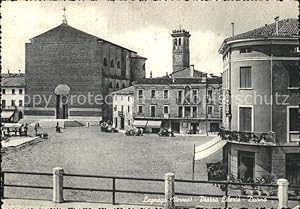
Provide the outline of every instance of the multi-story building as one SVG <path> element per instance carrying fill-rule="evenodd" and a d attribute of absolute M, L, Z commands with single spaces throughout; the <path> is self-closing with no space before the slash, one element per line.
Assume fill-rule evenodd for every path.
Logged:
<path fill-rule="evenodd" d="M 271 175 L 288 178 L 290 182 L 299 184 L 300 166 L 300 146 L 296 143 L 300 141 L 299 136 L 300 127 L 298 111 L 299 105 L 299 25 L 298 19 L 289 19 L 279 20 L 275 17 L 275 22 L 247 32 L 225 39 L 218 52 L 223 55 L 223 66 L 222 83 L 224 99 L 223 108 L 223 126 L 229 133 L 233 133 L 232 137 L 233 141 L 228 141 L 227 146 L 227 152 L 228 156 L 224 156 L 229 165 L 229 172 L 234 174 L 239 175 L 239 166 L 243 163 L 247 166 L 246 178 L 253 178 L 260 177 L 264 175 Z"/>
<path fill-rule="evenodd" d="M 122 89 L 113 93 L 113 123 L 114 127 L 121 130 L 125 130 L 129 129 L 133 127 L 133 122 L 134 98 L 134 88 L 135 87 L 131 86 L 124 89 Z"/>
<path fill-rule="evenodd" d="M 2 79 L 1 80 L 1 106 L 2 110 L 1 117 L 2 121 L 9 122 L 15 122 L 23 118 L 24 110 L 24 106 L 25 84 L 25 79 L 24 74 L 18 73 L 20 74 L 14 74 L 8 73 L 10 74 L 1 74 Z"/>
<path fill-rule="evenodd" d="M 145 60 L 147 59 L 140 56 L 134 51 L 89 34 L 72 27 L 64 19 L 62 24 L 46 32 L 32 38 L 25 48 L 26 96 L 25 117 L 29 119 L 38 119 L 42 118 L 59 119 L 99 120 L 112 120 L 112 99 L 108 95 L 117 90 L 130 86 L 132 81 L 141 79 L 145 77 Z M 40 96 L 40 102 L 34 100 Z"/>
<path fill-rule="evenodd" d="M 190 65 L 189 54 L 189 41 L 190 33 L 185 30 L 174 30 L 171 35 L 173 38 L 173 71 L 170 75 L 158 78 L 149 78 L 140 80 L 133 83 L 135 89 L 134 100 L 134 126 L 145 128 L 148 132 L 158 132 L 161 128 L 170 130 L 176 133 L 182 133 L 207 134 L 207 132 L 218 132 L 220 121 L 220 107 L 219 95 L 221 88 L 221 78 L 216 76 L 208 77 L 206 73 L 195 70 L 193 65 Z"/>
<path fill-rule="evenodd" d="M 158 132 L 161 128 L 170 130 L 176 133 L 186 133 L 189 131 L 194 134 L 207 134 L 207 132 L 218 132 L 220 121 L 220 113 L 219 108 L 220 104 L 218 100 L 221 85 L 221 81 L 220 77 L 212 78 L 203 77 L 193 78 L 177 78 L 163 77 L 161 78 L 144 79 L 134 82 L 135 93 L 134 98 L 134 104 L 135 108 L 134 117 L 136 126 L 144 128 L 150 132 Z"/>

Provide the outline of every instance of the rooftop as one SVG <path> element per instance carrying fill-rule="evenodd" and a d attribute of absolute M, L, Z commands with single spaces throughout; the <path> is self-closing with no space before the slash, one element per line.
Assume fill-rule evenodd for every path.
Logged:
<path fill-rule="evenodd" d="M 23 74 L 1 74 L 1 87 L 25 87 L 25 75 Z"/>
<path fill-rule="evenodd" d="M 226 45 L 226 43 L 237 40 L 250 39 L 258 39 L 271 37 L 275 37 L 279 38 L 280 37 L 285 38 L 283 37 L 289 38 L 293 38 L 291 37 L 298 38 L 299 36 L 299 23 L 298 19 L 293 19 L 292 18 L 288 19 L 278 20 L 278 32 L 276 32 L 276 23 L 267 24 L 264 26 L 233 36 L 228 38 L 224 40 L 221 47 L 219 51 Z"/>
<path fill-rule="evenodd" d="M 132 86 L 126 88 L 116 91 L 117 92 L 113 92 L 117 95 L 125 95 L 134 94 L 134 87 Z"/>
<path fill-rule="evenodd" d="M 149 78 L 142 79 L 133 83 L 136 84 L 142 84 L 161 85 L 180 84 L 205 84 L 206 82 L 206 81 L 202 80 L 204 79 L 200 77 L 188 78 L 174 78 L 174 82 L 172 78 L 164 76 L 165 77 Z M 213 77 L 211 78 L 209 77 L 207 78 L 207 83 L 212 84 L 221 84 L 221 77 Z"/>
<path fill-rule="evenodd" d="M 108 41 L 85 32 L 70 26 L 67 24 L 63 23 L 58 26 L 47 31 L 30 39 L 33 43 L 34 41 L 43 42 L 47 41 L 52 42 L 56 42 L 57 40 L 69 42 L 78 42 L 81 40 L 89 40 L 101 42 L 105 42 L 124 49 L 132 52 L 137 53 L 134 51 L 124 47 Z"/>

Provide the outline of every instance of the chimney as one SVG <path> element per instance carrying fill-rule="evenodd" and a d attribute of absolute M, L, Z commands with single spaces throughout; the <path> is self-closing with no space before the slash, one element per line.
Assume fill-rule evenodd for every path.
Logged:
<path fill-rule="evenodd" d="M 231 23 L 232 27 L 232 36 L 234 36 L 234 23 Z"/>
<path fill-rule="evenodd" d="M 275 22 L 276 34 L 277 35 L 278 35 L 279 27 L 278 23 L 279 21 L 279 16 L 278 16 L 274 18 Z"/>
<path fill-rule="evenodd" d="M 190 77 L 194 77 L 194 65 L 190 65 Z"/>

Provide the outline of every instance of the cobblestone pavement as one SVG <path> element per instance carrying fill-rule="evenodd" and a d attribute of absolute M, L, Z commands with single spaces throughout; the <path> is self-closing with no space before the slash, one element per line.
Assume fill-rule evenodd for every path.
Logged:
<path fill-rule="evenodd" d="M 49 139 L 38 140 L 34 143 L 6 150 L 3 154 L 3 161 L 2 168 L 5 170 L 24 171 L 51 172 L 54 167 L 62 167 L 66 173 L 73 173 L 99 175 L 120 176 L 152 178 L 158 178 L 163 179 L 165 173 L 171 172 L 175 173 L 177 179 L 192 179 L 192 167 L 193 145 L 199 145 L 214 137 L 202 137 L 180 136 L 168 138 L 155 135 L 145 135 L 142 137 L 126 136 L 122 133 L 104 133 L 100 132 L 99 127 L 81 127 L 63 129 L 63 133 L 56 133 L 54 129 L 46 129 L 40 130 L 49 134 Z M 64 186 L 97 188 L 108 189 L 112 189 L 112 183 L 110 179 L 101 179 L 70 177 L 64 177 Z M 75 200 L 103 202 L 111 202 L 111 193 L 81 191 L 65 190 L 64 194 L 65 200 Z M 5 197 L 26 198 L 43 199 L 52 200 L 52 190 L 13 188 L 7 188 L 5 191 Z M 117 180 L 117 189 L 153 191 L 164 192 L 164 186 L 163 182 L 153 182 L 155 183 L 137 181 Z M 29 176 L 8 174 L 5 179 L 6 183 L 21 184 L 29 184 L 47 186 L 52 186 L 52 180 L 51 176 Z M 193 185 L 186 183 L 176 183 L 176 192 L 184 192 L 206 194 L 225 194 L 219 188 L 213 185 L 205 185 L 201 184 Z M 207 180 L 206 163 L 211 162 L 216 162 L 222 160 L 222 153 L 221 151 L 202 161 L 197 161 L 195 167 L 195 179 L 203 180 Z M 129 194 L 116 194 L 116 202 L 123 203 L 138 204 L 143 202 L 147 195 Z M 212 201 L 206 202 L 200 202 L 201 197 L 194 197 L 190 205 L 204 205 L 207 207 L 223 207 L 224 203 Z M 256 207 L 261 203 L 250 203 L 246 200 L 238 203 L 229 203 L 229 205 L 240 207 L 246 205 Z M 269 201 L 262 206 L 271 206 L 276 207 L 277 201 Z M 164 198 L 156 195 L 148 195 L 148 198 Z"/>

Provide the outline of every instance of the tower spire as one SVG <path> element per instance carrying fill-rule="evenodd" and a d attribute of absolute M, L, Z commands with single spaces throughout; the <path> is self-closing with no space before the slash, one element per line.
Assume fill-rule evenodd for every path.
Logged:
<path fill-rule="evenodd" d="M 67 24 L 66 13 L 66 9 L 64 6 L 63 10 L 64 12 L 62 22 L 63 24 Z"/>

